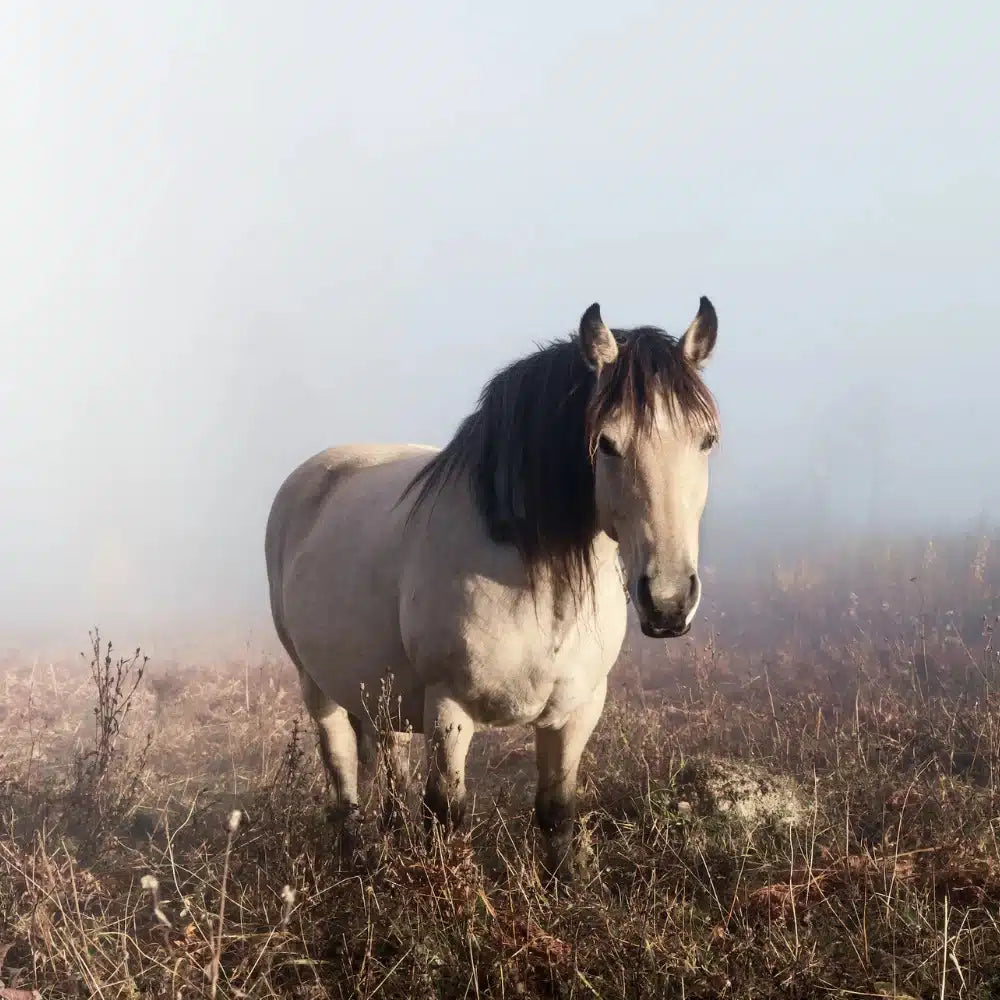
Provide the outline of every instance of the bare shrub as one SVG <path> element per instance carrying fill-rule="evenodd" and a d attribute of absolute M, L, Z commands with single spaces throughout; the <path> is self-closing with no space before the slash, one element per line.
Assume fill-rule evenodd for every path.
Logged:
<path fill-rule="evenodd" d="M 138 800 L 139 784 L 150 750 L 152 735 L 148 734 L 145 743 L 132 758 L 122 749 L 121 738 L 137 690 L 143 678 L 148 660 L 138 647 L 131 656 L 114 658 L 111 641 L 102 644 L 99 630 L 95 627 L 89 634 L 91 643 L 89 669 L 95 692 L 93 741 L 89 746 L 76 750 L 72 765 L 73 780 L 67 795 L 73 829 L 89 849 L 97 847 L 115 824 L 130 816 Z"/>

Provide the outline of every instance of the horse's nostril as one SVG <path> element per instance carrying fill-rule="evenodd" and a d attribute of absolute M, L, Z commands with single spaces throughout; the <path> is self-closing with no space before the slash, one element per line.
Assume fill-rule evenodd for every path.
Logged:
<path fill-rule="evenodd" d="M 648 574 L 644 574 L 639 577 L 637 584 L 637 595 L 640 606 L 647 610 L 652 609 L 653 603 L 652 599 L 650 578 Z"/>
<path fill-rule="evenodd" d="M 691 574 L 689 578 L 689 596 L 692 602 L 697 595 L 698 587 L 698 578 L 696 574 Z"/>

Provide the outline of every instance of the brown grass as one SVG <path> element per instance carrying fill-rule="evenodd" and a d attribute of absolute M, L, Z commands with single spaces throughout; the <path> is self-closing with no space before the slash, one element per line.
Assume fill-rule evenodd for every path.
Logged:
<path fill-rule="evenodd" d="M 340 871 L 326 818 L 323 778 L 292 674 L 283 660 L 195 666 L 150 662 L 130 698 L 142 659 L 120 658 L 97 636 L 82 667 L 7 661 L 0 682 L 0 990 L 38 990 L 43 997 L 173 997 L 249 997 L 995 997 L 1000 994 L 1000 676 L 992 631 L 1000 605 L 1000 565 L 988 535 L 918 546 L 865 545 L 775 569 L 765 583 L 706 574 L 717 603 L 691 640 L 662 645 L 633 636 L 613 675 L 615 692 L 584 760 L 582 797 L 591 873 L 570 892 L 547 892 L 540 880 L 532 822 L 533 750 L 527 730 L 477 736 L 470 763 L 473 815 L 468 835 L 428 851 L 414 822 L 384 837 L 368 822 L 366 855 L 358 871 Z M 763 813 L 751 821 L 727 810 L 711 775 L 741 775 L 748 767 L 762 786 L 798 789 L 794 823 Z"/>

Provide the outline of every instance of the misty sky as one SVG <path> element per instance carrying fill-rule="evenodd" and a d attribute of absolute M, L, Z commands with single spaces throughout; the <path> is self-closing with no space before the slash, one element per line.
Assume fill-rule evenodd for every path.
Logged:
<path fill-rule="evenodd" d="M 704 546 L 736 524 L 768 532 L 798 516 L 922 526 L 999 512 L 1000 131 L 996 126 L 998 5 L 865 4 L 465 3 L 72 3 L 7 1 L 0 12 L 0 449 L 0 638 L 27 628 L 84 631 L 92 622 L 189 623 L 256 615 L 266 607 L 262 533 L 269 503 L 285 474 L 316 449 L 356 439 L 445 442 L 495 368 L 571 327 L 595 298 L 610 324 L 656 323 L 679 334 L 707 293 L 721 316 L 718 350 L 707 376 L 724 412 L 724 443 L 716 460 Z"/>

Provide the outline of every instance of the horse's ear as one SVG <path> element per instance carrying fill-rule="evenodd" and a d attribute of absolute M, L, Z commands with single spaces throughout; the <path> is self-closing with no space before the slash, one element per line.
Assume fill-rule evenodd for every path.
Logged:
<path fill-rule="evenodd" d="M 614 363 L 618 355 L 618 345 L 616 339 L 601 317 L 599 304 L 595 302 L 586 310 L 581 319 L 579 330 L 579 342 L 584 359 L 590 368 L 598 373 L 603 366 Z"/>
<path fill-rule="evenodd" d="M 684 334 L 681 343 L 684 356 L 696 368 L 706 364 L 715 346 L 718 329 L 718 320 L 714 307 L 707 297 L 701 296 L 698 313 Z"/>

